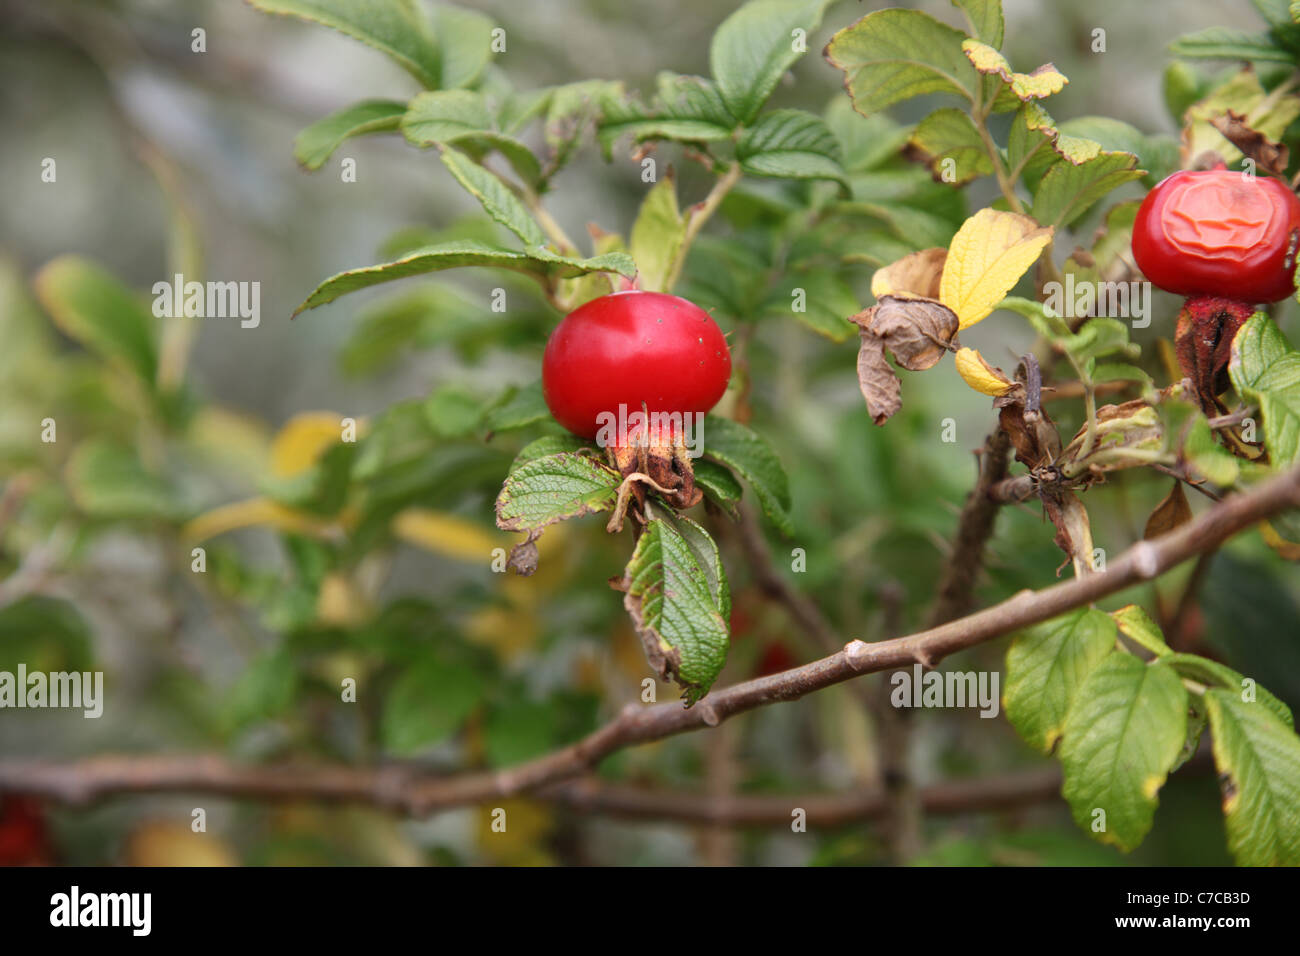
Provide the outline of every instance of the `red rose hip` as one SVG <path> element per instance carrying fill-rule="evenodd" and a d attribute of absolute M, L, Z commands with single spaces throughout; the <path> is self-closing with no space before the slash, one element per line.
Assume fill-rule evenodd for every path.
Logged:
<path fill-rule="evenodd" d="M 544 398 L 554 418 L 567 429 L 584 438 L 594 438 L 608 420 L 601 413 L 624 418 L 640 411 L 689 414 L 708 411 L 721 399 L 729 381 L 731 364 L 728 346 L 719 328 L 705 311 L 685 299 L 668 294 L 633 290 L 614 293 L 588 302 L 565 317 L 553 332 L 545 350 L 542 375 Z"/>
<path fill-rule="evenodd" d="M 1174 173 L 1151 190 L 1138 211 L 1131 244 L 1138 267 L 1153 284 L 1162 289 L 1187 296 L 1216 296 L 1247 303 L 1275 302 L 1290 296 L 1295 291 L 1296 245 L 1300 238 L 1300 199 L 1282 182 L 1274 178 L 1248 176 L 1222 168 L 1207 170 L 1190 170 Z"/>

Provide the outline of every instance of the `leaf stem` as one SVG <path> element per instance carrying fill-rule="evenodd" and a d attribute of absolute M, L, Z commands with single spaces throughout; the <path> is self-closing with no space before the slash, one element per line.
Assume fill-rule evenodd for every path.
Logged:
<path fill-rule="evenodd" d="M 741 171 L 739 163 L 733 163 L 717 181 L 703 201 L 691 208 L 688 216 L 684 235 L 668 274 L 665 288 L 671 290 L 678 280 L 691 246 L 706 223 L 716 211 L 725 197 L 741 178 Z"/>

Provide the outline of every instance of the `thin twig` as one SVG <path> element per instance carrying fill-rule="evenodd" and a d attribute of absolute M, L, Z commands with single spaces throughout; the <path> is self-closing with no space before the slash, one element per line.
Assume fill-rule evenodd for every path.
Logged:
<path fill-rule="evenodd" d="M 438 776 L 399 768 L 362 771 L 352 768 L 322 768 L 313 780 L 313 796 L 359 797 L 418 815 L 526 792 L 580 776 L 615 751 L 716 725 L 736 714 L 803 696 L 859 676 L 894 669 L 916 662 L 932 666 L 950 654 L 1027 627 L 1159 576 L 1187 559 L 1212 550 L 1237 533 L 1289 509 L 1300 507 L 1300 466 L 1242 493 L 1228 498 L 1166 535 L 1136 544 L 1107 565 L 1107 569 L 1036 591 L 1025 590 L 998 604 L 955 621 L 905 637 L 873 643 L 855 640 L 833 655 L 793 669 L 717 690 L 689 709 L 672 704 L 627 704 L 618 717 L 573 745 L 507 769 Z M 236 793 L 246 792 L 227 777 L 228 765 L 214 759 L 184 764 L 185 774 L 178 775 L 175 757 L 138 757 L 129 780 L 107 776 L 121 757 L 67 762 L 0 760 L 0 790 L 27 791 L 44 779 L 43 791 L 76 802 L 122 791 L 185 790 Z M 276 777 L 265 791 L 302 796 L 305 776 L 289 774 Z"/>

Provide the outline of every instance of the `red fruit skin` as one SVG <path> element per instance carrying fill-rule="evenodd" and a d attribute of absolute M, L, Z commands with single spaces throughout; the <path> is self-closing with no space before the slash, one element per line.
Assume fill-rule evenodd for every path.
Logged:
<path fill-rule="evenodd" d="M 33 799 L 18 795 L 5 795 L 0 800 L 0 866 L 21 866 L 48 865 L 52 858 L 50 836 L 41 805 Z"/>
<path fill-rule="evenodd" d="M 1300 200 L 1283 182 L 1269 177 L 1249 177 L 1224 169 L 1176 172 L 1150 191 L 1137 213 L 1131 246 L 1138 266 L 1153 285 L 1181 295 L 1214 295 L 1251 303 L 1272 302 L 1287 298 L 1295 291 L 1296 244 L 1300 239 Z"/>
<path fill-rule="evenodd" d="M 650 412 L 706 413 L 721 399 L 730 378 L 731 362 L 728 346 L 718 326 L 706 312 L 683 298 L 662 293 L 633 290 L 615 293 L 590 301 L 566 316 L 552 333 L 545 350 L 542 376 L 544 398 L 555 419 L 571 432 L 588 439 L 596 437 L 600 427 L 598 417 L 603 411 L 618 415 L 620 403 L 626 407 L 626 415 L 641 411 L 643 401 Z"/>

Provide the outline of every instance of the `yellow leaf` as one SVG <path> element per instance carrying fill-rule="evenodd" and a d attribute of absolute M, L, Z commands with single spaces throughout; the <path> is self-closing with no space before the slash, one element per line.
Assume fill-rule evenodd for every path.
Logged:
<path fill-rule="evenodd" d="M 553 861 L 544 844 L 554 826 L 551 810 L 539 803 L 523 798 L 511 798 L 488 803 L 477 809 L 476 843 L 485 854 L 499 864 L 513 866 L 550 866 Z"/>
<path fill-rule="evenodd" d="M 962 43 L 963 50 L 977 71 L 984 74 L 995 74 L 1001 77 L 1015 96 L 1023 102 L 1033 99 L 1039 99 L 1060 92 L 1069 80 L 1050 63 L 1044 64 L 1029 74 L 1013 72 L 1004 56 L 992 47 L 971 38 Z"/>
<path fill-rule="evenodd" d="M 330 412 L 313 412 L 300 414 L 290 419 L 276 435 L 271 448 L 271 471 L 276 477 L 289 478 L 306 471 L 331 447 L 342 440 L 344 416 Z M 358 423 L 358 438 L 361 431 Z"/>
<path fill-rule="evenodd" d="M 214 508 L 190 520 L 181 529 L 181 537 L 189 543 L 198 543 L 229 531 L 257 525 L 268 525 L 282 531 L 317 536 L 327 535 L 334 526 L 331 522 L 286 507 L 266 498 L 254 498 Z"/>
<path fill-rule="evenodd" d="M 330 572 L 323 577 L 317 598 L 316 609 L 317 621 L 324 625 L 344 628 L 357 626 L 366 620 L 368 616 L 367 603 L 353 581 L 346 575 L 339 572 Z"/>
<path fill-rule="evenodd" d="M 1292 542 L 1279 533 L 1271 523 L 1265 521 L 1260 523 L 1259 527 L 1263 538 L 1270 548 L 1289 561 L 1300 561 L 1300 543 Z"/>
<path fill-rule="evenodd" d="M 489 563 L 494 549 L 509 546 L 508 536 L 490 532 L 477 523 L 452 515 L 419 508 L 409 508 L 398 514 L 393 520 L 392 529 L 397 536 L 407 542 L 445 556 L 472 563 Z"/>
<path fill-rule="evenodd" d="M 960 348 L 955 356 L 955 364 L 960 375 L 971 388 L 983 394 L 995 397 L 1002 396 L 1014 388 L 1015 383 L 1010 380 L 998 369 L 989 365 L 977 350 L 970 348 Z"/>
<path fill-rule="evenodd" d="M 1052 227 L 1039 227 L 1035 220 L 1027 216 L 985 208 L 964 223 L 952 240 L 941 280 L 940 300 L 957 314 L 960 328 L 964 329 L 987 317 L 1037 259 L 1054 235 Z"/>
<path fill-rule="evenodd" d="M 192 831 L 187 822 L 154 821 L 141 824 L 127 838 L 124 850 L 126 864 L 130 866 L 161 867 L 231 867 L 239 865 L 239 860 L 230 846 L 219 837 Z"/>

